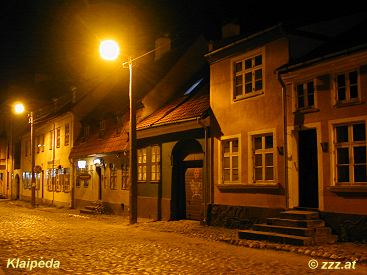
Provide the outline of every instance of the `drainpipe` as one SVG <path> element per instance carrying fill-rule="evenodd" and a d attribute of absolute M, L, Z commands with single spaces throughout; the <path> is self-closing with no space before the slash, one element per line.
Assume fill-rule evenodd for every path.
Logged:
<path fill-rule="evenodd" d="M 201 125 L 203 127 L 205 138 L 204 136 L 205 141 L 204 146 L 204 175 L 203 180 L 204 178 L 203 185 L 203 189 L 202 187 L 203 193 L 203 201 L 204 205 L 203 218 L 203 224 L 207 224 L 207 217 L 208 193 L 207 191 L 209 182 L 208 177 L 208 156 L 207 152 L 208 132 L 208 127 L 205 125 L 203 123 L 198 116 L 197 121 L 197 123 Z"/>
<path fill-rule="evenodd" d="M 286 90 L 286 86 L 282 79 L 280 74 L 278 70 L 277 73 L 277 79 L 282 87 L 282 100 L 283 120 L 283 130 L 284 150 L 284 182 L 285 186 L 286 204 L 286 209 L 290 208 L 289 207 L 289 199 L 288 178 L 288 154 L 287 133 L 287 103 Z"/>
<path fill-rule="evenodd" d="M 54 121 L 53 123 L 53 133 L 52 150 L 52 165 L 51 176 L 52 190 L 53 194 L 52 201 L 52 205 L 54 205 L 55 194 L 56 182 L 56 177 L 54 180 L 52 176 L 54 172 L 55 164 L 55 158 L 56 140 L 55 123 Z"/>

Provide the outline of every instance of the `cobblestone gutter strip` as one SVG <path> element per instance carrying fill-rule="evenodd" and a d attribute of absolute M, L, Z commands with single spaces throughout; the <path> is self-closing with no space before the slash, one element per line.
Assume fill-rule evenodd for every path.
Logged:
<path fill-rule="evenodd" d="M 156 222 L 148 222 L 136 225 L 139 226 L 144 227 L 148 230 L 153 230 L 178 233 L 192 237 L 203 238 L 208 240 L 224 242 L 233 245 L 261 249 L 270 249 L 306 255 L 317 258 L 327 259 L 335 261 L 352 261 L 356 260 L 359 263 L 367 264 L 367 244 L 345 243 L 330 244 L 317 246 L 297 246 L 285 244 L 272 243 L 265 241 L 243 240 L 238 239 L 238 229 L 232 229 L 208 226 L 201 225 L 197 222 L 193 221 L 181 221 L 172 221 L 166 222 L 162 221 Z"/>

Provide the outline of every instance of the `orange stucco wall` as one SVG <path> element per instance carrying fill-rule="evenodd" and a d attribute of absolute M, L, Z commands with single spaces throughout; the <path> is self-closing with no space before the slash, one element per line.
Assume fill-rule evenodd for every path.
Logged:
<path fill-rule="evenodd" d="M 249 132 L 259 131 L 272 129 L 274 132 L 274 140 L 275 146 L 283 146 L 283 128 L 282 99 L 281 86 L 278 81 L 274 72 L 276 68 L 288 62 L 288 41 L 285 39 L 280 39 L 267 44 L 262 48 L 264 75 L 263 81 L 264 85 L 264 93 L 260 95 L 235 101 L 232 98 L 233 89 L 232 84 L 233 80 L 232 67 L 233 61 L 256 53 L 256 49 L 244 49 L 235 56 L 211 64 L 210 103 L 214 116 L 218 123 L 220 129 L 221 135 L 216 137 L 214 144 L 214 203 L 219 204 L 247 206 L 272 207 L 276 208 L 281 207 L 285 207 L 285 198 L 281 190 L 284 189 L 284 179 L 283 166 L 284 160 L 283 156 L 279 154 L 275 148 L 274 152 L 277 164 L 276 171 L 276 181 L 280 186 L 278 194 L 267 194 L 261 191 L 257 192 L 224 192 L 217 188 L 218 184 L 222 184 L 219 177 L 220 161 L 219 151 L 219 141 L 222 136 L 240 135 L 241 149 L 241 164 L 240 185 L 252 184 L 248 163 L 252 153 L 248 150 L 249 138 Z"/>
<path fill-rule="evenodd" d="M 363 121 L 367 122 L 367 75 L 364 68 L 367 63 L 367 52 L 356 52 L 356 53 L 332 59 L 307 67 L 298 69 L 283 76 L 287 84 L 288 114 L 288 127 L 294 130 L 295 107 L 296 103 L 295 94 L 295 83 L 302 81 L 315 79 L 317 83 L 315 97 L 317 111 L 303 114 L 303 125 L 300 129 L 313 128 L 313 125 L 318 125 L 317 134 L 321 142 L 328 142 L 328 151 L 319 154 L 318 161 L 318 167 L 322 172 L 322 177 L 319 176 L 319 184 L 322 190 L 320 194 L 323 205 L 321 210 L 329 212 L 335 212 L 355 214 L 367 214 L 367 193 L 349 194 L 331 191 L 330 187 L 335 185 L 334 178 L 335 171 L 333 141 L 333 124 L 342 122 Z M 359 70 L 359 87 L 361 95 L 361 102 L 355 105 L 335 106 L 335 93 L 334 82 L 336 73 L 347 72 L 355 69 Z M 292 167 L 297 166 L 290 162 L 290 167 L 294 176 L 291 180 L 292 184 L 298 185 L 298 172 Z M 297 163 L 297 150 L 296 146 L 291 146 L 289 155 L 293 156 L 293 162 Z M 289 131 L 293 133 L 289 136 L 297 142 L 297 136 L 294 131 Z M 321 77 L 323 82 L 318 83 Z"/>

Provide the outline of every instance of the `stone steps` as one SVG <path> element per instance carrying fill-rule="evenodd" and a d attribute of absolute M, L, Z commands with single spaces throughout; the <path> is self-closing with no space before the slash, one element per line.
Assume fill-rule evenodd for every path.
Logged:
<path fill-rule="evenodd" d="M 336 242 L 336 236 L 332 234 L 331 229 L 325 226 L 325 222 L 319 218 L 319 213 L 315 211 L 292 209 L 294 210 L 284 211 L 280 213 L 279 218 L 267 218 L 266 224 L 254 224 L 251 230 L 239 230 L 239 239 L 264 240 L 272 242 L 276 242 L 295 245 L 310 245 L 326 243 L 332 243 Z"/>
<path fill-rule="evenodd" d="M 272 242 L 283 243 L 294 245 L 312 245 L 313 241 L 312 237 L 307 237 L 291 235 L 277 233 L 271 232 L 264 232 L 252 230 L 240 230 L 239 233 L 239 238 L 241 239 L 260 240 L 264 240 Z"/>

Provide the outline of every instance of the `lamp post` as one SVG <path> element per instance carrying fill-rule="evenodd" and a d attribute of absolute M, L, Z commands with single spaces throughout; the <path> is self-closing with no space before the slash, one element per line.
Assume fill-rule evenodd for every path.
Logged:
<path fill-rule="evenodd" d="M 129 209 L 129 221 L 131 225 L 137 222 L 137 157 L 136 134 L 136 109 L 135 96 L 133 92 L 133 72 L 132 67 L 133 63 L 133 59 L 129 57 L 127 62 L 123 62 L 123 67 L 128 67 L 129 71 L 129 98 L 130 112 L 129 147 L 129 161 L 130 163 L 129 168 L 130 176 Z M 112 40 L 105 40 L 100 43 L 100 47 L 99 49 L 101 57 L 106 60 L 111 61 L 116 60 L 120 53 L 118 44 Z"/>
<path fill-rule="evenodd" d="M 36 203 L 35 196 L 35 189 L 36 185 L 35 178 L 35 170 L 34 172 L 35 164 L 35 156 L 34 135 L 34 116 L 32 110 L 28 115 L 29 122 L 30 126 L 30 134 L 31 154 L 31 203 L 32 207 L 35 207 Z M 21 103 L 16 103 L 14 106 L 14 110 L 16 114 L 20 114 L 24 112 L 25 108 L 23 104 Z"/>

